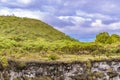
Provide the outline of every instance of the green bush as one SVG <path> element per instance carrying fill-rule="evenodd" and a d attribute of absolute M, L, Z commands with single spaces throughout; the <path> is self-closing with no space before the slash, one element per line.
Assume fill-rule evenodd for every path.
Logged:
<path fill-rule="evenodd" d="M 96 39 L 95 42 L 106 43 L 106 42 L 108 38 L 109 40 L 110 36 L 108 32 L 101 32 L 103 33 L 98 33 L 100 34 L 96 35 Z"/>
<path fill-rule="evenodd" d="M 59 56 L 56 54 L 50 54 L 49 57 L 50 60 L 55 60 L 59 59 Z"/>
<path fill-rule="evenodd" d="M 0 61 L 3 67 L 6 68 L 8 65 L 8 61 L 6 57 L 4 56 L 3 55 L 0 59 Z"/>

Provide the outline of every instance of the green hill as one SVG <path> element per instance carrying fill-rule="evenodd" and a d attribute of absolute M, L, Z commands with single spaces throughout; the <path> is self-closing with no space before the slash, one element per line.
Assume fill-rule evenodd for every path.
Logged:
<path fill-rule="evenodd" d="M 45 52 L 50 51 L 54 49 L 55 52 L 56 50 L 55 51 L 56 48 L 57 43 L 56 45 L 56 43 L 60 42 L 60 43 L 64 41 L 76 41 L 76 40 L 55 29 L 51 26 L 39 20 L 27 18 L 21 18 L 13 16 L 0 16 L 0 53 L 23 53 L 27 52 L 31 53 L 40 52 Z M 62 45 L 61 43 L 60 45 Z"/>
<path fill-rule="evenodd" d="M 45 40 L 49 41 L 60 40 L 66 39 L 67 40 L 75 40 L 73 39 L 68 36 L 67 36 L 63 33 L 55 29 L 51 26 L 39 20 L 32 19 L 28 18 L 21 18 L 13 16 L 0 16 L 0 38 L 7 38 L 12 39 L 16 41 L 32 40 Z"/>

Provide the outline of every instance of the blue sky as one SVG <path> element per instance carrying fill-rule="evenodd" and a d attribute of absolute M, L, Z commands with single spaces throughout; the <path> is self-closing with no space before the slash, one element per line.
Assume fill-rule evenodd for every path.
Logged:
<path fill-rule="evenodd" d="M 111 34 L 115 33 L 120 35 L 120 0 L 0 0 L 0 15 L 13 15 L 21 17 L 26 17 L 35 18 L 43 21 L 51 25 L 55 28 L 81 41 L 93 41 L 97 33 L 98 34 L 100 32 L 106 31 L 110 33 Z"/>

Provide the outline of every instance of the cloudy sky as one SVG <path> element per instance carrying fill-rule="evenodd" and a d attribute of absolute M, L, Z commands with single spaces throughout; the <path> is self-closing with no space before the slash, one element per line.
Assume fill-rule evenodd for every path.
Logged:
<path fill-rule="evenodd" d="M 39 19 L 51 25 L 55 28 L 75 38 L 80 40 L 81 41 L 90 41 L 94 40 L 96 34 L 97 34 L 100 32 L 106 31 L 110 33 L 110 34 L 115 33 L 120 34 L 120 0 L 0 0 L 0 15 L 13 15 L 21 17 L 27 17 Z"/>

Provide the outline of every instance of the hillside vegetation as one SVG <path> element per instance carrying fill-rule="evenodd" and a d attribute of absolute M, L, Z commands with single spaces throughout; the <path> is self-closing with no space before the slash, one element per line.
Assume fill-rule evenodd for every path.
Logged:
<path fill-rule="evenodd" d="M 40 51 L 44 49 L 42 48 L 46 48 L 44 50 L 45 52 L 48 46 L 50 47 L 50 45 L 48 45 L 55 41 L 61 40 L 76 41 L 76 40 L 55 29 L 51 26 L 39 20 L 32 19 L 28 18 L 21 18 L 13 16 L 0 16 L 0 51 L 2 52 L 6 51 L 7 53 L 11 52 L 9 53 L 15 53 L 20 52 L 18 53 L 23 53 L 27 51 L 32 52 L 42 52 Z"/>
<path fill-rule="evenodd" d="M 118 55 L 120 52 L 120 36 L 116 34 L 109 35 L 109 33 L 105 32 L 100 33 L 97 35 L 96 36 L 95 42 L 80 42 L 74 39 L 55 29 L 51 26 L 39 20 L 32 19 L 28 18 L 21 18 L 13 16 L 0 16 L 0 56 L 2 56 L 2 58 L 0 59 L 6 60 L 5 56 L 6 57 L 10 59 L 40 59 L 38 60 L 45 59 L 45 60 L 48 59 L 55 60 L 61 58 L 59 59 L 65 60 L 63 59 L 68 58 L 66 55 L 73 55 L 69 56 L 69 60 L 72 56 L 76 55 L 92 55 L 93 57 L 103 55 L 110 56 L 116 54 Z M 76 57 L 78 58 L 77 56 L 74 58 L 76 59 Z M 88 58 L 87 56 L 86 58 Z M 64 55 L 66 56 L 63 56 Z M 72 58 L 73 59 L 74 57 Z"/>
<path fill-rule="evenodd" d="M 13 16 L 0 16 L 0 34 L 1 34 L 0 36 L 4 38 L 6 38 L 17 41 L 17 42 L 21 41 L 30 40 L 42 40 L 51 41 L 64 39 L 69 40 L 75 40 L 73 39 L 68 36 L 67 36 L 63 33 L 55 29 L 51 26 L 39 20 L 32 19 L 28 18 L 21 18 Z"/>

